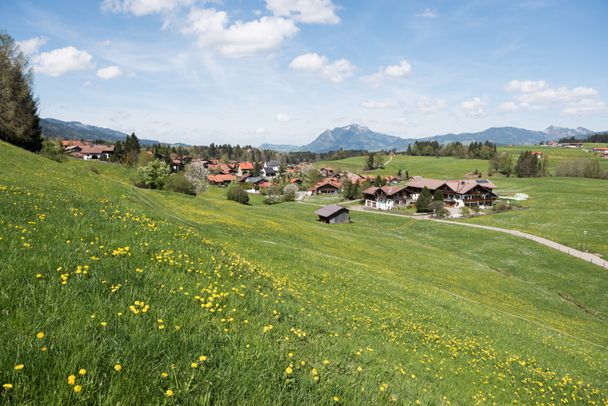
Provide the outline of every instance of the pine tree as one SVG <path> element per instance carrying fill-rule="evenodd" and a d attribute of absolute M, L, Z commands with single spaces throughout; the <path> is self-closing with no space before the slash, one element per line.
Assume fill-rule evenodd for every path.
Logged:
<path fill-rule="evenodd" d="M 27 59 L 18 48 L 12 37 L 4 32 L 0 32 L 0 139 L 18 146 L 35 152 L 40 151 L 43 145 L 42 133 L 38 111 L 38 100 L 33 96 L 32 87 L 32 72 Z"/>
<path fill-rule="evenodd" d="M 373 154 L 369 153 L 368 158 L 366 165 L 365 170 L 370 170 L 374 169 L 374 158 Z"/>
<path fill-rule="evenodd" d="M 417 212 L 426 212 L 430 211 L 430 205 L 432 200 L 432 196 L 430 190 L 425 186 L 422 190 L 416 202 L 416 208 Z"/>

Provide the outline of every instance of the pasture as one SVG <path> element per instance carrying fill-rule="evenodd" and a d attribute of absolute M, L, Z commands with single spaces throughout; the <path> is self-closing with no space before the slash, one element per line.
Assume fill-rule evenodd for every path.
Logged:
<path fill-rule="evenodd" d="M 602 269 L 525 240 L 482 230 L 353 212 L 352 223 L 333 227 L 316 222 L 314 205 L 295 203 L 266 206 L 257 195 L 248 206 L 225 200 L 223 189 L 211 188 L 206 195 L 195 197 L 130 187 L 129 172 L 110 164 L 84 162 L 56 163 L 0 143 L 0 341 L 4 344 L 0 356 L 0 399 L 3 403 L 204 404 L 451 404 L 574 403 L 605 404 L 608 400 L 608 305 L 605 300 L 608 278 Z"/>

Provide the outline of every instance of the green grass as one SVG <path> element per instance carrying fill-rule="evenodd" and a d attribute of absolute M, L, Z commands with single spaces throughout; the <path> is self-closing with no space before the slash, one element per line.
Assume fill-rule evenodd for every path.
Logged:
<path fill-rule="evenodd" d="M 120 167 L 99 165 L 99 174 L 92 173 L 88 162 L 55 163 L 0 143 L 0 343 L 0 379 L 15 386 L 0 392 L 0 402 L 11 403 L 196 404 L 331 404 L 335 396 L 343 404 L 474 404 L 541 403 L 607 401 L 608 328 L 606 294 L 608 279 L 602 269 L 523 239 L 497 233 L 395 217 L 351 212 L 353 224 L 330 226 L 315 222 L 314 205 L 294 203 L 267 206 L 256 196 L 249 207 L 225 200 L 224 190 L 213 188 L 205 195 L 196 197 L 132 188 Z M 66 378 L 85 367 L 88 374 L 76 378 L 83 390 L 76 394 Z M 134 314 L 129 308 L 137 300 L 151 305 L 147 313 Z M 77 266 L 89 265 L 88 275 L 77 273 Z M 61 275 L 67 273 L 67 284 L 61 285 Z M 40 330 L 47 334 L 40 340 L 35 337 Z"/>
<path fill-rule="evenodd" d="M 607 147 L 603 144 L 586 144 L 584 149 L 563 148 L 538 146 L 524 146 L 502 147 L 497 148 L 499 152 L 507 152 L 513 155 L 515 160 L 521 151 L 540 151 L 547 155 L 549 163 L 549 169 L 552 173 L 557 167 L 560 161 L 582 159 L 589 159 L 598 160 L 601 166 L 604 170 L 608 170 L 608 160 L 602 159 L 599 153 L 590 153 L 585 150 L 595 147 Z"/>

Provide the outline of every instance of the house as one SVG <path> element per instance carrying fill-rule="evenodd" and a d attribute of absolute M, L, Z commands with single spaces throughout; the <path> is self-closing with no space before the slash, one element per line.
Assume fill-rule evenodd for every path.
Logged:
<path fill-rule="evenodd" d="M 375 208 L 382 210 L 390 210 L 397 207 L 402 207 L 412 203 L 412 195 L 410 194 L 405 186 L 391 186 L 375 187 L 373 186 L 362 191 L 365 201 L 365 206 Z"/>
<path fill-rule="evenodd" d="M 265 162 L 267 163 L 263 166 L 271 168 L 276 172 L 277 172 L 280 170 L 280 166 L 281 166 L 280 162 L 275 160 L 271 160 L 267 162 Z"/>
<path fill-rule="evenodd" d="M 317 183 L 317 184 L 309 190 L 314 194 L 337 194 L 341 192 L 341 188 L 340 184 L 333 180 L 327 180 L 327 179 Z"/>
<path fill-rule="evenodd" d="M 320 222 L 330 224 L 341 224 L 350 222 L 349 210 L 346 208 L 338 205 L 332 204 L 323 207 L 315 212 L 318 216 Z"/>
<path fill-rule="evenodd" d="M 82 145 L 80 148 L 79 155 L 85 160 L 98 159 L 107 160 L 113 155 L 114 151 L 114 145 Z"/>
<path fill-rule="evenodd" d="M 249 162 L 242 162 L 238 164 L 237 176 L 242 176 L 246 174 L 251 174 L 252 170 L 253 172 L 254 167 L 253 163 Z"/>
<path fill-rule="evenodd" d="M 226 174 L 217 174 L 215 175 L 208 175 L 207 178 L 209 183 L 213 185 L 221 186 L 225 186 L 237 179 L 234 175 Z"/>
<path fill-rule="evenodd" d="M 178 172 L 182 167 L 182 161 L 178 159 L 172 159 L 170 163 L 171 168 L 172 172 Z"/>
<path fill-rule="evenodd" d="M 276 170 L 272 167 L 265 167 L 260 170 L 260 176 L 271 178 L 275 177 L 277 173 L 276 174 Z"/>
<path fill-rule="evenodd" d="M 407 192 L 412 195 L 412 201 L 416 201 L 424 187 L 430 190 L 433 194 L 438 191 L 442 192 L 444 199 L 445 205 L 458 207 L 467 206 L 491 206 L 498 197 L 492 190 L 496 187 L 491 181 L 484 179 L 450 180 L 439 180 L 416 177 L 406 183 Z"/>
<path fill-rule="evenodd" d="M 319 172 L 323 177 L 327 177 L 333 175 L 334 171 L 334 169 L 329 167 L 319 168 Z"/>

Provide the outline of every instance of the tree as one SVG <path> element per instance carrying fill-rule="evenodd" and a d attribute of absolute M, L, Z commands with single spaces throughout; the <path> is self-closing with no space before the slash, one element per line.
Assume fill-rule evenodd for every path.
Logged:
<path fill-rule="evenodd" d="M 154 189 L 161 189 L 163 188 L 166 177 L 170 175 L 171 171 L 169 165 L 162 161 L 158 160 L 154 160 L 147 165 L 143 167 L 138 168 L 136 180 L 136 185 L 140 187 Z"/>
<path fill-rule="evenodd" d="M 444 196 L 441 190 L 436 190 L 434 194 L 433 195 L 433 201 L 436 202 L 441 202 L 443 205 L 444 200 Z"/>
<path fill-rule="evenodd" d="M 519 155 L 518 159 L 516 164 L 515 171 L 518 177 L 535 177 L 542 176 L 543 172 L 542 164 L 537 155 L 534 154 L 530 151 L 522 151 Z"/>
<path fill-rule="evenodd" d="M 509 153 L 504 152 L 494 155 L 489 162 L 489 172 L 498 172 L 509 177 L 513 174 L 513 161 L 512 157 Z"/>
<path fill-rule="evenodd" d="M 249 200 L 249 196 L 247 192 L 243 189 L 241 185 L 237 183 L 233 183 L 228 187 L 227 194 L 227 199 L 230 200 L 235 201 L 242 204 L 248 204 Z"/>
<path fill-rule="evenodd" d="M 378 174 L 373 183 L 373 186 L 380 187 L 384 185 L 385 183 L 381 176 L 379 175 Z"/>
<path fill-rule="evenodd" d="M 374 162 L 374 166 L 377 168 L 382 168 L 384 167 L 385 159 L 385 155 L 381 152 L 377 152 L 373 157 Z"/>
<path fill-rule="evenodd" d="M 12 37 L 4 32 L 0 32 L 0 139 L 30 151 L 37 152 L 41 150 L 43 145 L 42 131 L 38 111 L 38 101 L 34 96 L 32 90 L 33 78 L 31 68 L 27 59 L 19 49 Z"/>
<path fill-rule="evenodd" d="M 127 165 L 132 166 L 137 164 L 139 156 L 140 148 L 140 143 L 134 132 L 133 134 L 127 136 L 124 145 L 124 158 L 123 162 Z"/>
<path fill-rule="evenodd" d="M 298 192 L 298 187 L 294 184 L 287 184 L 283 189 L 283 201 L 295 201 L 297 190 Z"/>
<path fill-rule="evenodd" d="M 260 170 L 262 169 L 259 163 L 259 162 L 256 161 L 254 164 L 254 166 L 252 172 L 252 176 L 256 177 L 260 176 Z"/>
<path fill-rule="evenodd" d="M 193 186 L 196 194 L 205 193 L 208 188 L 208 180 L 207 182 L 208 171 L 201 162 L 194 162 L 187 165 L 184 172 L 185 176 L 188 180 Z"/>
<path fill-rule="evenodd" d="M 175 173 L 167 177 L 164 185 L 164 189 L 170 191 L 174 192 L 187 194 L 192 195 L 196 195 L 196 191 L 194 186 L 186 177 L 183 173 Z"/>
<path fill-rule="evenodd" d="M 375 168 L 374 163 L 374 156 L 370 153 L 369 152 L 368 157 L 364 170 L 372 170 Z"/>
<path fill-rule="evenodd" d="M 430 209 L 430 204 L 432 200 L 432 196 L 430 190 L 425 186 L 422 190 L 416 202 L 416 208 L 417 212 L 428 212 L 432 209 Z"/>

